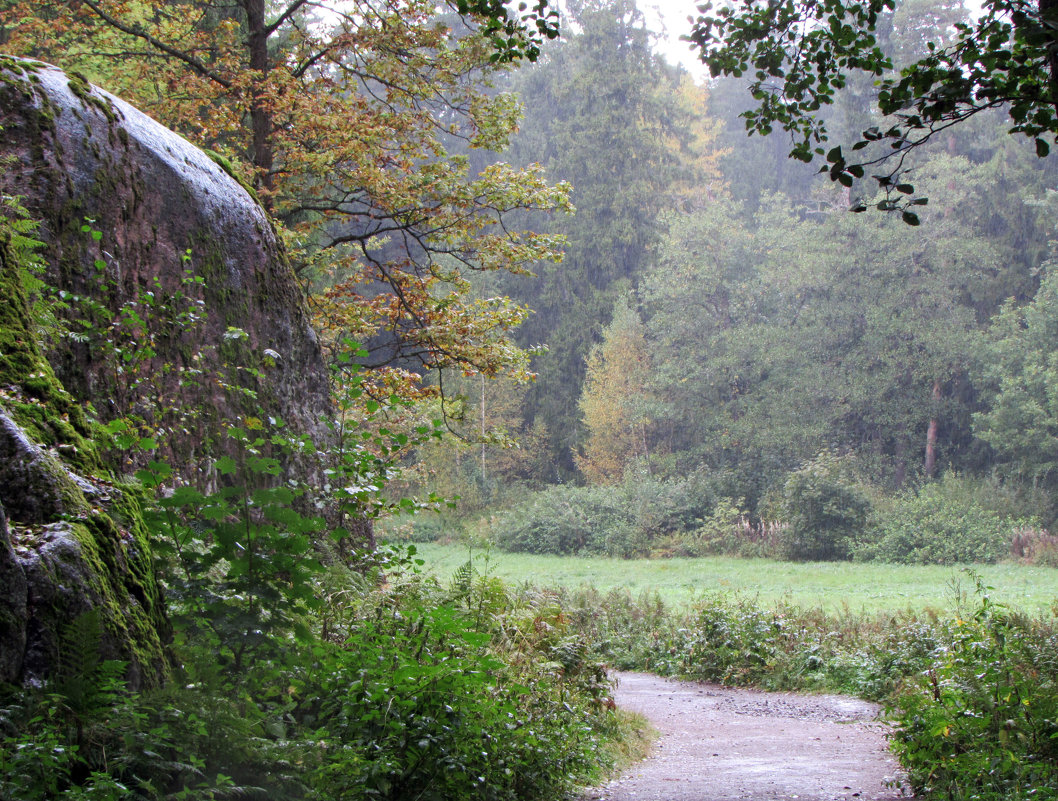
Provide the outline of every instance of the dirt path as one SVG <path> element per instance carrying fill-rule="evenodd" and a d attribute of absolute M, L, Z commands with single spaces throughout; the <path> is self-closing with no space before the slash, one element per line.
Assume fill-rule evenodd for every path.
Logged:
<path fill-rule="evenodd" d="M 583 801 L 787 801 L 885 801 L 908 798 L 899 789 L 887 786 L 898 774 L 898 765 L 887 750 L 881 724 L 873 722 L 879 709 L 870 703 L 840 696 L 813 696 L 726 689 L 713 685 L 679 682 L 645 674 L 620 673 L 614 699 L 619 706 L 645 715 L 661 733 L 651 757 L 608 785 L 587 791 Z"/>

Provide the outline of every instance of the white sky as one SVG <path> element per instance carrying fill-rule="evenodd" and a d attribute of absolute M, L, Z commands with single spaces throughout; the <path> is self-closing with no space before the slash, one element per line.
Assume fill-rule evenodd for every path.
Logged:
<path fill-rule="evenodd" d="M 648 28 L 664 35 L 656 44 L 656 50 L 666 58 L 670 63 L 683 65 L 696 79 L 703 80 L 707 75 L 707 69 L 697 58 L 689 43 L 679 41 L 679 36 L 688 34 L 692 25 L 687 20 L 688 15 L 697 16 L 696 5 L 702 0 L 640 0 L 637 4 L 646 19 Z"/>

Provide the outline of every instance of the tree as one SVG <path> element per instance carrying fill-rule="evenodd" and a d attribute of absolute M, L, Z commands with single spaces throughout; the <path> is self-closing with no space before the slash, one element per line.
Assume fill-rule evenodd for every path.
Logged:
<path fill-rule="evenodd" d="M 982 14 L 975 22 L 964 19 L 954 22 L 955 36 L 949 41 L 930 40 L 914 54 L 915 59 L 893 76 L 893 61 L 878 33 L 883 20 L 896 8 L 896 0 L 869 0 L 863 3 L 828 0 L 807 4 L 789 0 L 761 3 L 745 0 L 738 7 L 702 5 L 690 36 L 713 75 L 752 75 L 749 88 L 757 105 L 744 114 L 749 133 L 768 134 L 778 126 L 792 135 L 791 157 L 807 162 L 824 157 L 830 178 L 849 187 L 870 168 L 885 165 L 874 177 L 884 194 L 876 205 L 881 210 L 900 210 L 908 224 L 918 224 L 915 207 L 927 204 L 907 180 L 907 155 L 941 133 L 993 108 L 1005 108 L 1013 124 L 1009 131 L 1034 139 L 1037 155 L 1045 156 L 1058 133 L 1058 6 L 1051 0 L 985 0 Z M 887 123 L 865 129 L 847 152 L 841 145 L 827 149 L 828 131 L 818 114 L 857 71 L 880 78 L 877 101 L 881 114 L 893 116 Z M 866 204 L 857 201 L 853 210 L 865 210 Z"/>
<path fill-rule="evenodd" d="M 996 452 L 1007 474 L 1050 489 L 1058 485 L 1058 355 L 1053 347 L 1058 335 L 1058 274 L 1048 269 L 1034 299 L 1028 305 L 1018 306 L 1011 300 L 996 317 L 990 330 L 990 341 L 986 359 L 982 360 L 982 376 L 992 395 L 988 409 L 975 417 L 975 430 Z"/>
<path fill-rule="evenodd" d="M 995 242 L 972 222 L 992 165 L 974 166 L 962 158 L 939 155 L 922 167 L 922 183 L 936 199 L 927 229 L 916 231 L 883 216 L 861 221 L 844 214 L 840 193 L 832 189 L 808 207 L 774 195 L 763 200 L 750 228 L 739 205 L 723 197 L 663 218 L 668 225 L 656 268 L 644 277 L 640 288 L 653 367 L 648 381 L 656 450 L 672 454 L 654 462 L 660 471 L 680 475 L 703 468 L 754 507 L 769 487 L 775 490 L 788 472 L 824 448 L 855 453 L 874 482 L 899 485 L 907 475 L 935 473 L 973 458 L 970 416 L 977 407 L 968 372 L 975 359 L 976 329 L 988 316 L 1002 262 Z"/>
<path fill-rule="evenodd" d="M 521 270 L 541 259 L 559 258 L 555 238 L 511 229 L 503 220 L 514 209 L 548 209 L 567 206 L 566 188 L 547 186 L 539 171 L 496 164 L 472 176 L 465 156 L 450 157 L 450 142 L 501 149 L 514 125 L 517 111 L 509 96 L 487 97 L 477 87 L 508 60 L 536 55 L 540 38 L 553 35 L 554 19 L 542 5 L 519 22 L 492 0 L 458 0 L 455 10 L 471 16 L 438 19 L 435 4 L 426 0 L 267 3 L 263 0 L 163 2 L 159 0 L 47 0 L 33 4 L 6 2 L 0 8 L 8 52 L 46 58 L 68 68 L 78 68 L 235 165 L 247 168 L 251 182 L 281 225 L 304 270 L 325 294 L 318 317 L 338 343 L 351 336 L 366 344 L 365 365 L 385 369 L 384 389 L 409 391 L 425 371 L 456 365 L 489 375 L 526 364 L 507 336 L 526 312 L 503 298 L 475 299 L 468 297 L 467 270 Z"/>
<path fill-rule="evenodd" d="M 535 310 L 517 335 L 524 346 L 545 342 L 549 349 L 533 362 L 541 378 L 530 390 L 526 416 L 544 421 L 553 436 L 550 445 L 556 477 L 573 475 L 573 456 L 584 434 L 577 406 L 590 348 L 596 343 L 620 294 L 634 284 L 646 266 L 658 239 L 657 214 L 674 204 L 687 185 L 700 186 L 714 176 L 708 159 L 713 131 L 702 115 L 702 90 L 651 52 L 651 34 L 633 0 L 585 0 L 571 4 L 566 26 L 578 32 L 546 49 L 539 62 L 513 75 L 509 86 L 526 105 L 526 117 L 512 141 L 512 151 L 520 160 L 540 162 L 550 178 L 571 181 L 577 214 L 547 222 L 548 229 L 565 235 L 567 242 L 561 267 L 542 266 L 537 277 L 505 276 L 504 291 Z"/>
<path fill-rule="evenodd" d="M 575 456 L 576 465 L 589 481 L 596 484 L 613 484 L 621 481 L 627 467 L 633 459 L 649 457 L 649 420 L 646 407 L 649 397 L 646 389 L 651 363 L 644 326 L 637 312 L 628 305 L 624 297 L 615 304 L 612 321 L 604 330 L 602 342 L 591 350 L 587 358 L 587 370 L 579 405 L 588 433 L 583 451 Z"/>

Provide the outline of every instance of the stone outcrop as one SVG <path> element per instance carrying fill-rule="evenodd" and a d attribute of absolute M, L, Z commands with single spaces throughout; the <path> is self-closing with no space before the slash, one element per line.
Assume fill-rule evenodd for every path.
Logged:
<path fill-rule="evenodd" d="M 147 367 L 167 401 L 195 411 L 193 423 L 170 431 L 168 459 L 194 458 L 223 451 L 223 422 L 239 414 L 281 418 L 289 431 L 319 439 L 327 406 L 326 371 L 300 290 L 268 218 L 250 192 L 222 164 L 119 99 L 49 65 L 0 57 L 0 193 L 17 196 L 39 226 L 46 283 L 57 293 L 47 298 L 88 297 L 111 315 L 149 291 L 165 297 L 187 291 L 204 314 L 191 342 L 177 333 L 158 337 Z M 80 615 L 97 609 L 103 656 L 127 661 L 132 685 L 157 684 L 167 673 L 166 643 L 169 631 L 136 489 L 121 483 L 96 447 L 99 422 L 85 415 L 86 403 L 102 421 L 144 408 L 158 398 L 125 399 L 126 409 L 115 408 L 114 365 L 85 337 L 54 336 L 42 347 L 42 321 L 77 312 L 32 310 L 26 291 L 26 266 L 0 219 L 0 682 L 31 682 L 46 677 L 55 665 L 65 627 Z M 206 378 L 183 387 L 173 365 L 193 369 Z M 224 392 L 216 378 L 243 386 L 244 392 Z"/>
<path fill-rule="evenodd" d="M 94 429 L 55 376 L 36 341 L 23 284 L 25 268 L 10 246 L 8 233 L 0 225 L 0 682 L 12 683 L 41 681 L 52 671 L 61 651 L 64 632 L 78 616 L 97 609 L 102 657 L 126 661 L 131 686 L 155 685 L 169 670 L 165 643 L 170 633 L 136 494 L 97 476 L 106 474 L 91 436 Z"/>
<path fill-rule="evenodd" d="M 49 284 L 63 291 L 92 295 L 101 279 L 106 283 L 106 304 L 113 310 L 160 285 L 163 295 L 190 290 L 204 302 L 205 320 L 194 331 L 195 347 L 175 336 L 159 343 L 155 363 L 195 368 L 208 374 L 220 372 L 258 394 L 241 412 L 279 417 L 294 431 L 316 435 L 327 405 L 325 369 L 301 291 L 269 219 L 250 191 L 231 175 L 224 159 L 212 157 L 118 98 L 88 84 L 84 79 L 41 63 L 0 58 L 0 158 L 7 159 L 0 181 L 4 192 L 21 197 L 32 218 L 41 222 L 37 236 L 45 243 Z M 88 345 L 52 360 L 59 378 L 76 399 L 93 403 L 102 420 L 124 411 L 112 409 L 115 393 L 102 362 Z M 181 402 L 200 411 L 197 428 L 181 441 L 180 432 L 170 442 L 180 460 L 198 453 L 221 404 L 232 404 L 218 394 L 215 382 L 186 391 Z M 234 328 L 246 332 L 245 340 L 224 335 Z M 186 287 L 185 270 L 203 283 Z M 250 377 L 255 369 L 265 373 L 263 381 Z M 98 233 L 98 240 L 82 229 L 87 225 Z M 101 277 L 96 262 L 106 264 Z"/>

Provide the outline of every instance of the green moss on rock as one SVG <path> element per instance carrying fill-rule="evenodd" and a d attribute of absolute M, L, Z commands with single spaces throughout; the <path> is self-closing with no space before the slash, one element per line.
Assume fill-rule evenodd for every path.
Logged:
<path fill-rule="evenodd" d="M 23 284 L 24 265 L 18 264 L 0 220 L 0 458 L 0 503 L 12 527 L 2 526 L 0 548 L 14 555 L 14 562 L 26 582 L 25 596 L 0 598 L 0 633 L 9 632 L 3 648 L 17 647 L 19 631 L 25 642 L 18 676 L 4 675 L 5 680 L 38 678 L 48 674 L 56 662 L 63 625 L 88 609 L 99 609 L 103 628 L 102 649 L 107 657 L 127 660 L 134 686 L 160 683 L 168 671 L 167 641 L 169 630 L 142 512 L 141 499 L 131 488 L 107 481 L 92 434 L 98 434 L 56 378 L 33 335 L 34 328 Z"/>
<path fill-rule="evenodd" d="M 211 150 L 203 148 L 203 152 L 215 163 L 223 169 L 226 174 L 237 182 L 250 196 L 256 203 L 260 204 L 261 200 L 256 191 L 249 182 L 244 179 L 239 173 L 231 161 L 223 155 Z"/>
<path fill-rule="evenodd" d="M 91 106 L 102 112 L 111 124 L 117 122 L 118 118 L 116 110 L 108 98 L 93 93 L 91 84 L 83 74 L 71 71 L 67 73 L 69 80 L 68 86 L 73 94 L 87 107 Z"/>
<path fill-rule="evenodd" d="M 23 284 L 23 266 L 16 264 L 9 247 L 10 237 L 0 224 L 0 400 L 16 422 L 25 430 L 30 438 L 48 447 L 60 448 L 75 468 L 83 471 L 94 472 L 102 469 L 97 447 L 90 437 L 90 428 L 83 411 L 64 389 L 54 374 L 33 334 L 33 325 Z"/>

